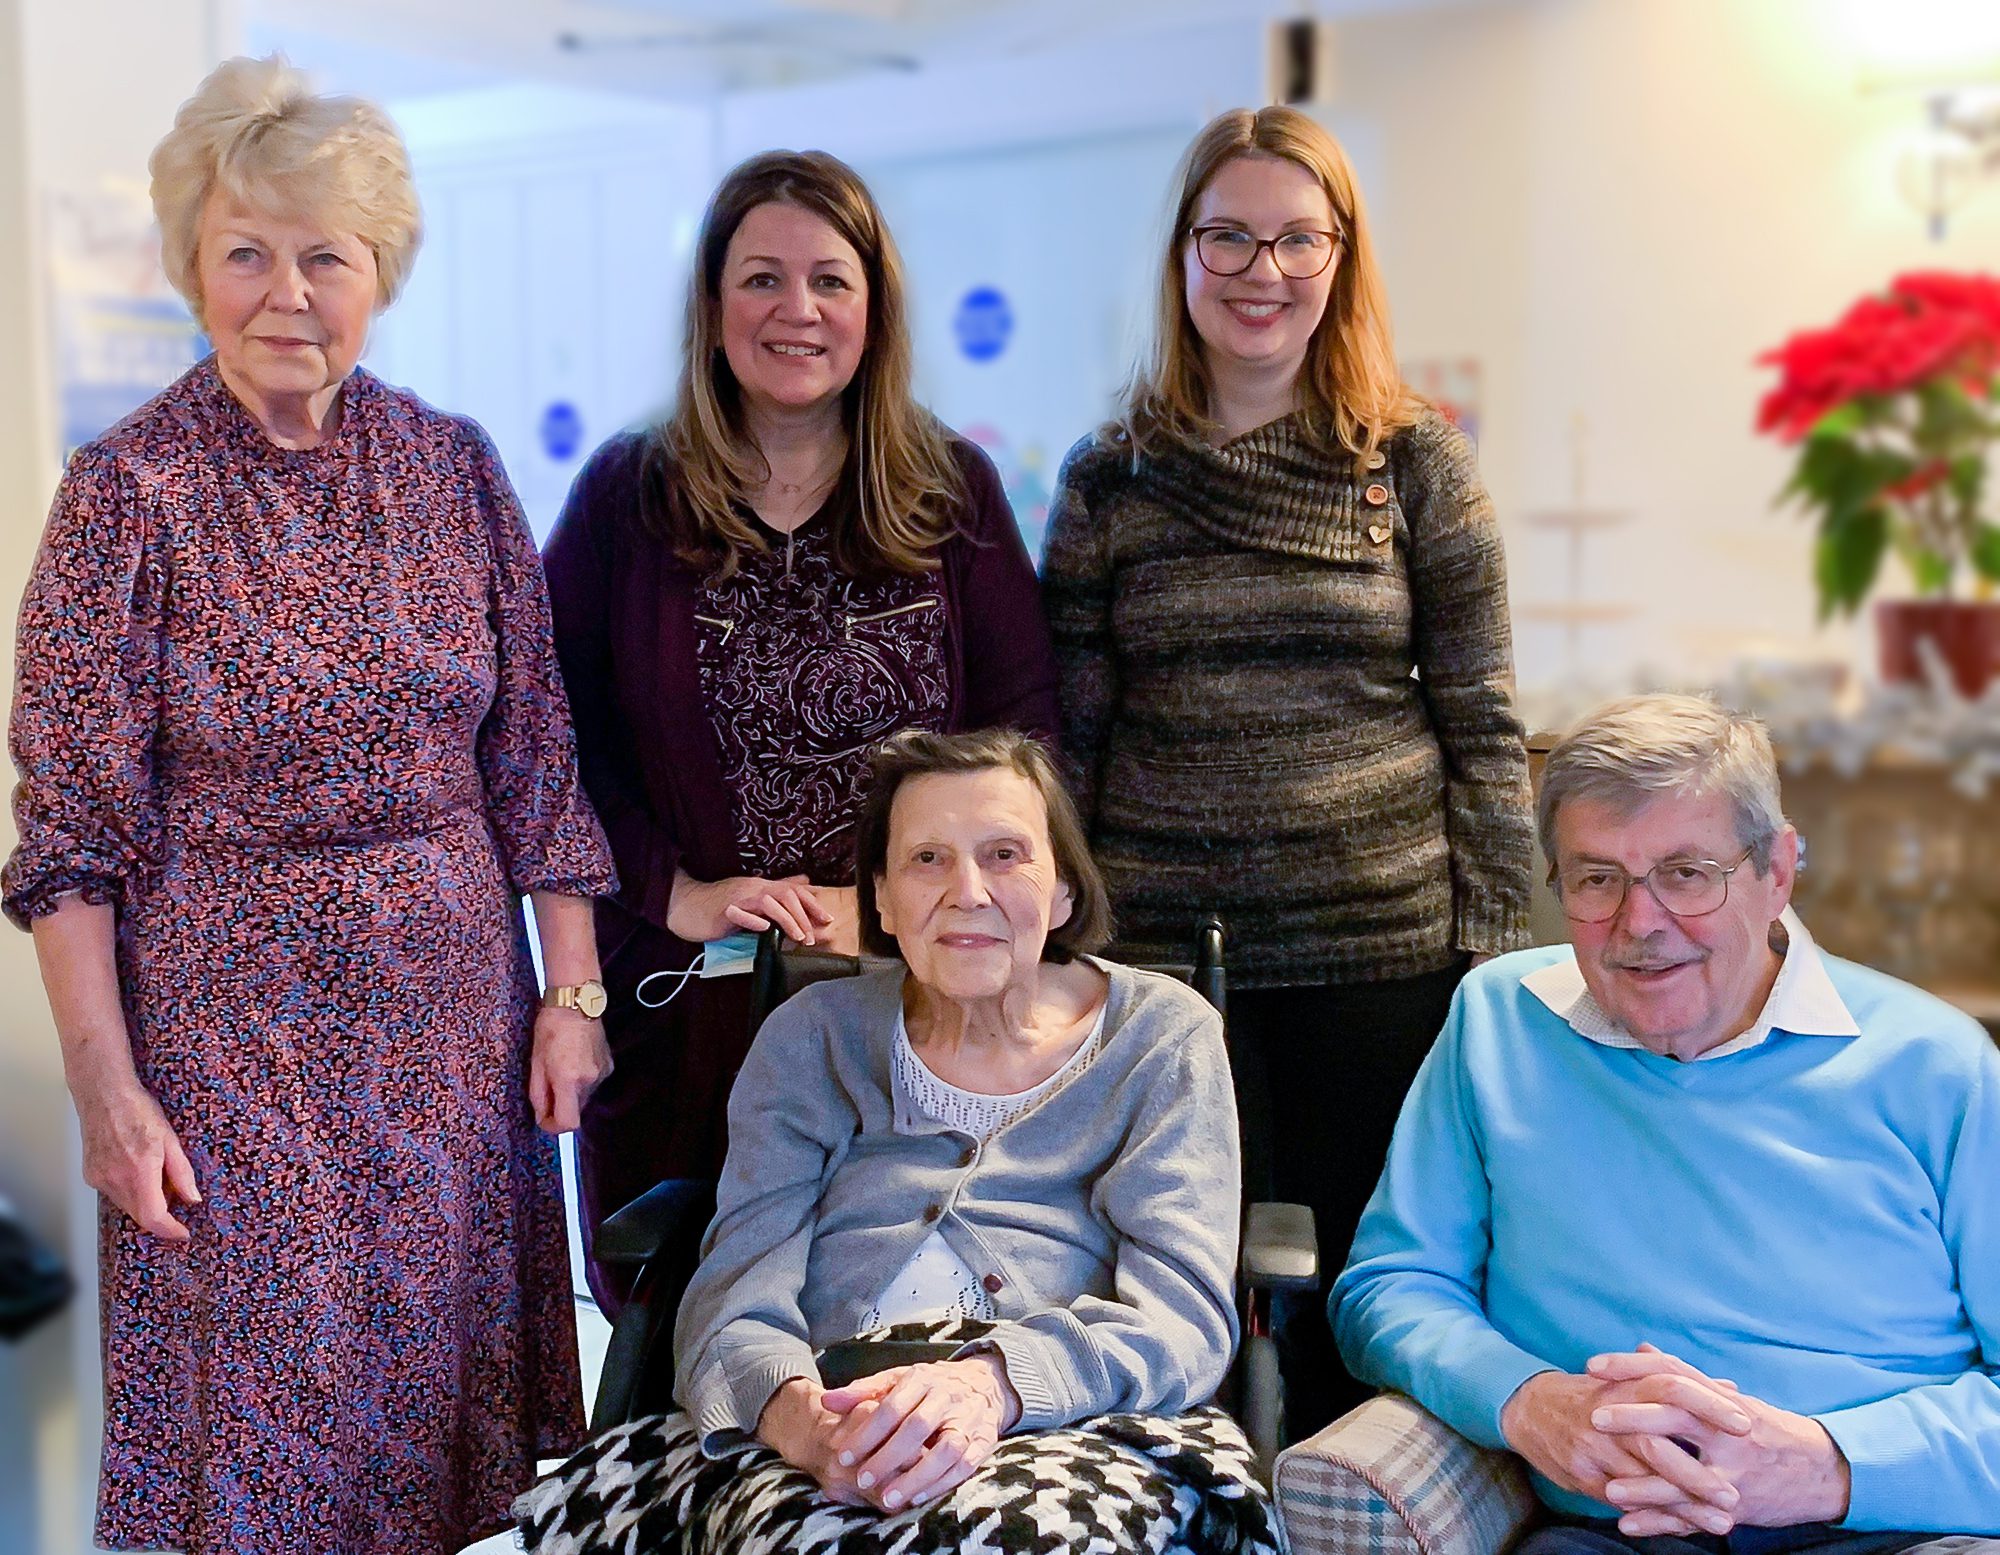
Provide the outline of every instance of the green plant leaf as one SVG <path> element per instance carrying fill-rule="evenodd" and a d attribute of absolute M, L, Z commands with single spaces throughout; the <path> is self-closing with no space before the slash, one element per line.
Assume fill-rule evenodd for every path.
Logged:
<path fill-rule="evenodd" d="M 1973 565 L 1981 577 L 2000 582 L 2000 526 L 1980 521 L 1975 527 L 1970 553 Z"/>
<path fill-rule="evenodd" d="M 1963 507 L 1970 509 L 1976 507 L 1983 489 L 1987 462 L 1981 453 L 1974 452 L 1962 455 L 1951 461 L 1947 477 L 1948 489 Z"/>
<path fill-rule="evenodd" d="M 1866 424 L 1867 414 L 1860 401 L 1849 401 L 1825 413 L 1809 430 L 1809 438 L 1846 438 Z"/>
<path fill-rule="evenodd" d="M 1935 454 L 1944 455 L 1965 439 L 1984 437 L 1987 427 L 1980 407 L 1955 379 L 1933 378 L 1917 386 L 1915 392 L 1919 413 L 1913 439 L 1917 446 Z"/>
<path fill-rule="evenodd" d="M 1846 437 L 1813 435 L 1806 440 L 1788 492 L 1796 492 L 1806 497 L 1808 504 L 1826 509 L 1825 522 L 1840 521 L 1875 503 L 1884 488 L 1908 478 L 1917 466 L 1911 458 L 1894 450 L 1865 448 Z"/>
<path fill-rule="evenodd" d="M 1869 507 L 1837 519 L 1830 518 L 1823 527 L 1815 551 L 1815 572 L 1820 598 L 1820 618 L 1822 622 L 1835 612 L 1851 615 L 1866 596 L 1877 575 L 1889 538 L 1888 514 L 1879 507 Z"/>
<path fill-rule="evenodd" d="M 1909 566 L 1919 594 L 1923 596 L 1948 594 L 1954 566 L 1950 559 L 1926 548 L 1911 546 L 1906 549 L 1905 558 Z"/>

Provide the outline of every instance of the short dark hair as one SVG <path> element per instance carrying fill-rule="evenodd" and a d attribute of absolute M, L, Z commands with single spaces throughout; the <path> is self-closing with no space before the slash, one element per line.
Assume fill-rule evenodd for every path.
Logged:
<path fill-rule="evenodd" d="M 1050 930 L 1043 959 L 1061 961 L 1101 949 L 1111 938 L 1112 919 L 1107 888 L 1090 852 L 1083 826 L 1045 745 L 1012 729 L 999 728 L 954 734 L 912 729 L 894 735 L 871 750 L 865 779 L 866 795 L 856 827 L 856 880 L 860 940 L 863 950 L 880 955 L 898 955 L 897 940 L 883 928 L 876 896 L 875 877 L 886 872 L 891 813 L 896 793 L 909 778 L 935 774 L 1011 770 L 1027 780 L 1042 798 L 1058 876 L 1069 887 L 1072 908 L 1068 920 Z"/>

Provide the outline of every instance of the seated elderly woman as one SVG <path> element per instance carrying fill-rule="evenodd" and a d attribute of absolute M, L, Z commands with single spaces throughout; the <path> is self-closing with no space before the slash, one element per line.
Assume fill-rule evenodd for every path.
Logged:
<path fill-rule="evenodd" d="M 856 839 L 862 943 L 904 964 L 805 988 L 765 1022 L 731 1094 L 729 1150 L 717 1210 L 676 1328 L 678 1413 L 613 1428 L 516 1505 L 531 1550 L 560 1555 L 604 1549 L 834 1550 L 1273 1551 L 1270 1512 L 1238 1428 L 1205 1402 L 1223 1379 L 1233 1343 L 1239 1184 L 1235 1109 L 1218 1014 L 1182 983 L 1085 955 L 1106 939 L 1109 909 L 1075 815 L 1043 748 L 1015 732 L 902 733 L 874 753 Z M 870 1368 L 912 1337 L 932 1340 L 939 1358 Z M 835 1344 L 850 1382 L 828 1387 Z"/>

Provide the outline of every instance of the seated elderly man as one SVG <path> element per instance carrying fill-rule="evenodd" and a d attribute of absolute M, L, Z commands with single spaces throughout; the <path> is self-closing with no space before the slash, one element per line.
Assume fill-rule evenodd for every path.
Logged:
<path fill-rule="evenodd" d="M 1974 1021 L 1914 987 L 1821 953 L 1789 908 L 1799 842 L 1781 814 L 1775 762 L 1761 726 L 1695 698 L 1650 695 L 1616 703 L 1591 716 L 1549 755 L 1537 817 L 1572 944 L 1503 956 L 1469 976 L 1403 1110 L 1387 1164 L 1329 1305 L 1341 1351 L 1356 1376 L 1409 1395 L 1471 1440 L 1521 1454 L 1554 1518 L 1522 1547 L 1527 1555 L 1726 1548 L 1884 1555 L 1949 1539 L 1954 1551 L 1999 1549 L 2000 1495 L 2000 1054 Z"/>

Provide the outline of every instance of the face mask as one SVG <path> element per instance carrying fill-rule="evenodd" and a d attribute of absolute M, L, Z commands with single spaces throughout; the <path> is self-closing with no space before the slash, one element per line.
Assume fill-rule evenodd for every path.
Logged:
<path fill-rule="evenodd" d="M 757 936 L 747 931 L 707 942 L 694 962 L 685 969 L 663 969 L 647 976 L 636 986 L 635 997 L 642 1006 L 651 1009 L 661 1008 L 671 1002 L 694 977 L 709 978 L 750 973 L 755 960 Z M 661 979 L 672 983 L 671 989 L 658 999 L 647 998 L 648 987 Z"/>

